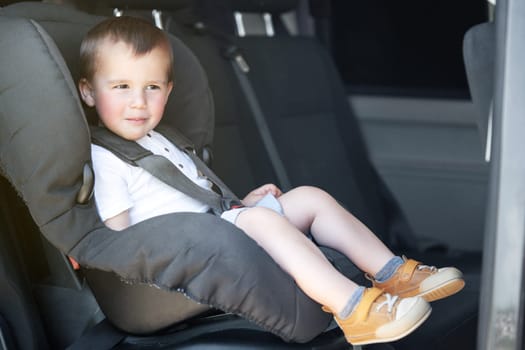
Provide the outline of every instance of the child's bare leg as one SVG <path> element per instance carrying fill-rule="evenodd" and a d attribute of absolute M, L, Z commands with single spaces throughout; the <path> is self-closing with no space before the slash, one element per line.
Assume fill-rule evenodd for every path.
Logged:
<path fill-rule="evenodd" d="M 319 244 L 339 250 L 352 260 L 358 267 L 369 274 L 374 286 L 378 287 L 386 292 L 404 297 L 418 295 L 429 301 L 440 299 L 456 293 L 463 288 L 464 282 L 460 271 L 452 267 L 438 269 L 432 266 L 424 265 L 412 259 L 404 260 L 398 257 L 392 260 L 393 254 L 368 228 L 337 203 L 334 198 L 318 188 L 303 186 L 290 191 L 279 198 L 287 217 L 296 227 L 305 232 L 309 229 Z M 379 280 L 374 279 L 380 270 L 384 273 Z M 390 270 L 382 270 L 388 261 Z M 401 276 L 412 276 L 407 280 L 400 280 Z"/>
<path fill-rule="evenodd" d="M 394 255 L 369 229 L 344 208 L 331 196 L 322 190 L 314 187 L 302 186 L 289 191 L 278 198 L 289 221 L 304 233 L 310 231 L 319 244 L 338 250 L 344 254 L 362 270 L 371 274 L 375 275 Z"/>
<path fill-rule="evenodd" d="M 393 341 L 401 338 L 415 330 L 430 315 L 431 307 L 421 298 L 397 298 L 385 293 L 379 288 L 363 289 L 345 277 L 331 265 L 316 245 L 312 242 L 288 219 L 269 209 L 261 207 L 247 209 L 240 213 L 235 224 L 251 237 L 287 272 L 291 275 L 302 290 L 311 298 L 326 307 L 324 310 L 333 313 L 336 321 L 342 330 L 347 340 L 354 344 L 364 344 Z"/>
<path fill-rule="evenodd" d="M 351 295 L 358 287 L 355 283 L 348 279 L 333 267 L 316 245 L 311 242 L 308 238 L 285 218 L 270 209 L 256 207 L 248 209 L 239 214 L 235 224 L 258 243 L 287 273 L 291 275 L 302 290 L 311 298 L 335 311 L 341 311 L 347 304 Z"/>

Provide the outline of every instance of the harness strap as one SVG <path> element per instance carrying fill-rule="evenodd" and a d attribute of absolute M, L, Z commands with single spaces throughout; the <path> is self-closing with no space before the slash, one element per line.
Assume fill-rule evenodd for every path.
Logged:
<path fill-rule="evenodd" d="M 125 140 L 103 127 L 93 127 L 91 130 L 91 139 L 93 143 L 105 148 L 113 153 L 120 159 L 133 166 L 137 166 L 142 168 L 163 182 L 189 196 L 209 205 L 215 214 L 219 215 L 226 210 L 241 204 L 240 200 L 234 194 L 205 164 L 196 154 L 191 143 L 178 132 L 172 129 L 165 127 L 159 128 L 162 134 L 166 137 L 176 146 L 188 155 L 196 165 L 198 171 L 213 183 L 214 187 L 219 190 L 220 194 L 212 190 L 208 190 L 196 184 L 180 171 L 173 163 L 163 156 L 156 155 L 141 146 L 136 142 Z"/>

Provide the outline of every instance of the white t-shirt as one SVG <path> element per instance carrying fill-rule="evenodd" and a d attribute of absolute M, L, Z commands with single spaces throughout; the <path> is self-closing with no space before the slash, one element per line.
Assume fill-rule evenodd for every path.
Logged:
<path fill-rule="evenodd" d="M 94 189 L 96 202 L 101 220 L 105 221 L 129 209 L 130 220 L 132 225 L 152 217 L 175 212 L 207 212 L 210 207 L 188 196 L 157 179 L 142 168 L 130 165 L 123 161 L 106 149 L 92 144 L 92 158 L 95 177 L 95 184 Z M 152 131 L 147 135 L 135 142 L 155 154 L 165 156 L 187 176 L 194 182 L 206 189 L 210 189 L 212 185 L 205 177 L 199 175 L 195 165 L 190 157 L 176 147 L 159 133 Z"/>

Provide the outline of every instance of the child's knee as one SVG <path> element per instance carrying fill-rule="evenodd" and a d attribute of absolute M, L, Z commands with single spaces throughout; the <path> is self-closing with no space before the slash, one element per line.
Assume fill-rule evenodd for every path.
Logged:
<path fill-rule="evenodd" d="M 331 199 L 332 197 L 325 191 L 320 188 L 313 186 L 303 185 L 305 186 L 301 186 L 297 187 L 290 191 L 296 193 L 302 197 L 306 199 Z"/>
<path fill-rule="evenodd" d="M 263 224 L 269 220 L 277 220 L 282 218 L 282 216 L 273 210 L 265 207 L 249 207 L 244 210 L 238 215 L 236 223 L 238 225 L 258 225 Z"/>

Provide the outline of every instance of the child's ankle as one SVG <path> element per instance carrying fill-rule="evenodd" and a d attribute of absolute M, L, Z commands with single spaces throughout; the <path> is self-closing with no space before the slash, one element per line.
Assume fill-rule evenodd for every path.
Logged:
<path fill-rule="evenodd" d="M 376 281 L 381 283 L 386 281 L 393 276 L 399 267 L 404 263 L 404 259 L 399 256 L 395 256 L 389 260 L 375 275 L 374 278 Z"/>
<path fill-rule="evenodd" d="M 349 317 L 355 309 L 361 300 L 362 297 L 365 289 L 365 287 L 359 286 L 351 295 L 346 305 L 345 306 L 337 315 L 340 319 L 345 319 Z"/>

